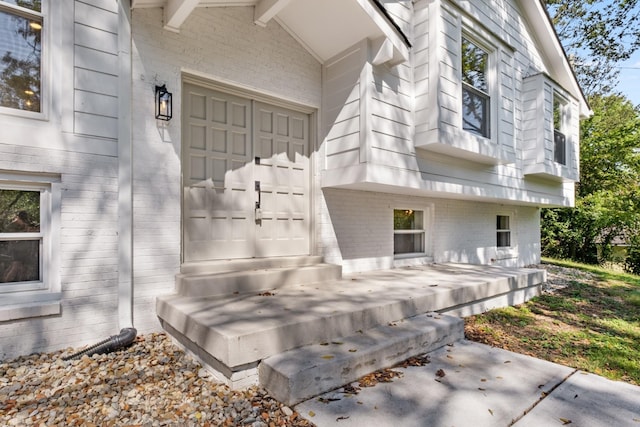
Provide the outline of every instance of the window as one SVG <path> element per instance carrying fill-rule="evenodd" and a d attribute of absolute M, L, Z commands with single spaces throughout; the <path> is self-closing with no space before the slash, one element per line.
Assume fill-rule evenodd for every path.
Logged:
<path fill-rule="evenodd" d="M 462 97 L 463 129 L 475 134 L 486 138 L 490 138 L 490 101 L 488 79 L 488 72 L 489 56 L 488 52 L 478 46 L 474 43 L 463 37 L 462 42 Z"/>
<path fill-rule="evenodd" d="M 566 165 L 566 137 L 563 131 L 565 127 L 564 125 L 565 121 L 564 113 L 565 109 L 565 104 L 554 92 L 553 101 L 553 115 L 554 137 L 554 161 L 559 164 Z"/>
<path fill-rule="evenodd" d="M 43 282 L 42 263 L 43 234 L 41 228 L 41 191 L 37 190 L 11 189 L 2 188 L 0 192 L 0 292 L 7 291 L 20 290 L 14 285 L 19 285 L 23 289 L 33 289 Z"/>
<path fill-rule="evenodd" d="M 406 210 L 394 210 L 394 255 L 419 254 L 424 254 L 425 248 L 424 211 Z"/>
<path fill-rule="evenodd" d="M 497 227 L 497 247 L 510 247 L 511 245 L 510 217 L 506 215 L 498 215 L 496 229 Z"/>
<path fill-rule="evenodd" d="M 41 113 L 42 79 L 42 37 L 44 22 L 41 7 L 41 0 L 6 0 L 0 2 L 0 107 Z"/>
<path fill-rule="evenodd" d="M 59 314 L 61 309 L 61 296 L 59 241 L 61 187 L 59 175 L 47 174 L 29 174 L 18 172 L 0 171 L 0 322 L 16 319 Z"/>

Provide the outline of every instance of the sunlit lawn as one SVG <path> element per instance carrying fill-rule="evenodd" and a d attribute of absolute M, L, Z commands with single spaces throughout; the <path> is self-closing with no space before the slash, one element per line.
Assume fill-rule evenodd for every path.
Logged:
<path fill-rule="evenodd" d="M 564 267 L 576 268 L 593 273 L 593 279 L 573 279 L 568 286 L 555 292 L 537 297 L 522 305 L 494 310 L 481 315 L 469 317 L 465 321 L 465 330 L 468 339 L 481 342 L 555 362 L 614 379 L 640 385 L 640 277 L 575 263 L 545 259 L 544 262 Z"/>

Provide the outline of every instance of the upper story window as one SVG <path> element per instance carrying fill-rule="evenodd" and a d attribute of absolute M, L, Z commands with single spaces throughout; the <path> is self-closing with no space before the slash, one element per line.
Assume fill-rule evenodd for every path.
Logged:
<path fill-rule="evenodd" d="M 42 88 L 42 37 L 44 22 L 41 4 L 41 0 L 0 0 L 0 107 L 33 112 L 41 112 Z"/>
<path fill-rule="evenodd" d="M 554 138 L 554 161 L 565 166 L 567 162 L 566 155 L 566 139 L 565 130 L 567 121 L 565 112 L 566 110 L 566 103 L 554 92 L 553 101 L 553 116 Z"/>
<path fill-rule="evenodd" d="M 489 53 L 478 45 L 463 36 L 461 52 L 462 56 L 462 97 L 463 129 L 486 138 L 490 138 L 490 101 L 488 77 Z"/>

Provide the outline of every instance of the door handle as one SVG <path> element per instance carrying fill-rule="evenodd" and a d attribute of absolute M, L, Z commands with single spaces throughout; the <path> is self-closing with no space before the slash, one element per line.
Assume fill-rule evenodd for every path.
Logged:
<path fill-rule="evenodd" d="M 260 181 L 255 181 L 255 190 L 257 193 L 258 197 L 258 201 L 255 202 L 255 207 L 256 209 L 260 209 L 261 207 L 261 185 Z"/>
<path fill-rule="evenodd" d="M 260 181 L 255 181 L 255 191 L 257 192 L 258 196 L 258 201 L 255 202 L 255 220 L 256 224 L 260 224 L 261 225 L 262 218 L 261 203 L 261 186 Z"/>

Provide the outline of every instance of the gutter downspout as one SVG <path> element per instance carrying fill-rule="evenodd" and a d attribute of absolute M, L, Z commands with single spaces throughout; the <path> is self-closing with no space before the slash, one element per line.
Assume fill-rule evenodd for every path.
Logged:
<path fill-rule="evenodd" d="M 117 146 L 118 162 L 118 324 L 121 329 L 133 327 L 133 208 L 132 183 L 133 179 L 131 122 L 132 82 L 132 62 L 131 7 L 130 0 L 116 0 L 118 4 L 118 55 L 119 67 L 118 90 L 118 142 Z"/>

